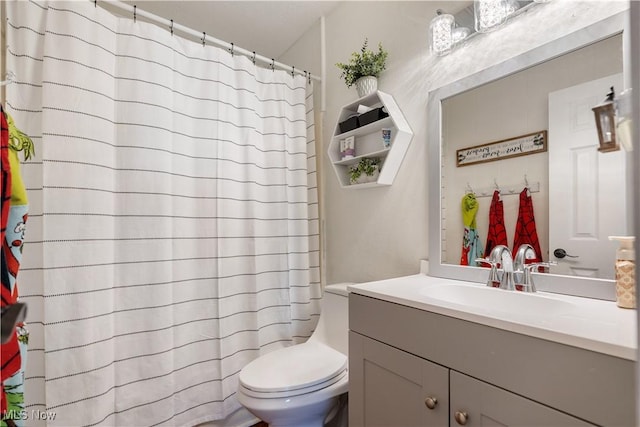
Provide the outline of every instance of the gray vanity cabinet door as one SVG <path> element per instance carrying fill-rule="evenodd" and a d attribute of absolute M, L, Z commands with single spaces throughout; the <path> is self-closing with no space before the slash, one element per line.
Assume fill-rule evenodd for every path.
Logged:
<path fill-rule="evenodd" d="M 481 426 L 485 427 L 522 426 L 540 427 L 593 426 L 593 425 L 533 401 L 452 370 L 450 374 L 450 427 L 456 427 L 462 425 L 469 427 Z"/>
<path fill-rule="evenodd" d="M 390 427 L 447 426 L 449 414 L 448 389 L 448 369 L 392 347 L 350 331 L 349 340 L 349 427 Z"/>

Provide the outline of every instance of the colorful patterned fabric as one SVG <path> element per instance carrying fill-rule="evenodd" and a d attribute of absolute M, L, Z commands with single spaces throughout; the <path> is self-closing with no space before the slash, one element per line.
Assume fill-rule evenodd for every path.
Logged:
<path fill-rule="evenodd" d="M 526 263 L 542 262 L 542 255 L 537 234 L 532 200 L 527 187 L 520 194 L 520 200 L 519 209 L 514 238 L 514 242 L 512 251 L 515 252 L 523 244 L 530 244 L 534 249 L 536 253 L 536 259 L 527 259 Z"/>
<path fill-rule="evenodd" d="M 23 151 L 26 159 L 33 153 L 33 145 L 30 139 L 16 128 L 10 116 L 2 112 L 2 165 L 3 169 L 2 220 L 3 229 L 2 242 L 2 306 L 14 304 L 18 299 L 18 287 L 17 278 L 21 260 L 28 206 L 25 187 L 21 178 L 18 151 Z M 2 381 L 2 411 L 3 419 L 0 426 L 24 426 L 24 372 L 28 339 L 28 332 L 25 323 L 19 323 L 11 339 L 1 347 L 2 367 L 1 377 Z M 9 200 L 5 197 L 5 171 L 10 180 L 10 193 Z"/>
<path fill-rule="evenodd" d="M 1 219 L 1 235 L 2 241 L 4 241 L 10 203 L 11 191 L 11 178 L 8 152 L 9 150 L 8 146 L 9 142 L 8 131 L 8 125 L 1 105 L 0 104 L 1 127 L 1 165 L 2 169 L 1 176 L 1 208 L 2 212 Z"/>
<path fill-rule="evenodd" d="M 460 265 L 464 265 L 477 266 L 478 264 L 475 260 L 483 257 L 483 251 L 479 236 L 476 229 L 476 216 L 479 206 L 479 204 L 474 194 L 468 193 L 462 199 L 461 204 L 464 229 L 462 251 L 460 262 Z"/>
<path fill-rule="evenodd" d="M 484 254 L 485 258 L 489 257 L 492 250 L 495 246 L 500 245 L 508 246 L 507 235 L 504 222 L 504 214 L 503 203 L 501 199 L 499 190 L 494 190 L 489 212 L 489 223 Z"/>
<path fill-rule="evenodd" d="M 2 214 L 1 219 L 1 232 L 2 242 L 5 243 L 5 238 L 10 207 L 11 187 L 11 178 L 9 158 L 9 147 L 8 124 L 4 112 L 0 105 L 1 131 L 0 137 L 1 141 L 1 162 L 2 168 L 1 199 L 2 203 L 1 210 Z M 17 342 L 17 336 L 14 335 L 10 341 L 1 345 L 0 349 L 1 373 L 1 379 L 2 383 L 16 371 L 16 362 L 19 355 L 19 350 Z M 1 252 L 2 259 L 1 282 L 1 307 L 9 306 L 14 300 L 11 290 L 8 269 L 8 264 L 5 258 L 4 247 Z M 0 409 L 3 415 L 7 408 L 7 402 L 5 396 L 4 389 L 2 389 L 0 405 Z"/>

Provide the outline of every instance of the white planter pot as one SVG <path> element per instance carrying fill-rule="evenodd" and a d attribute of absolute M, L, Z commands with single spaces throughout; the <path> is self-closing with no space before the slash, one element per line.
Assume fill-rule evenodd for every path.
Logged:
<path fill-rule="evenodd" d="M 352 186 L 354 184 L 362 184 L 372 182 L 376 182 L 379 176 L 379 169 L 376 168 L 376 169 L 373 175 L 371 175 L 361 174 L 359 178 L 354 182 L 351 182 Z"/>
<path fill-rule="evenodd" d="M 358 79 L 355 83 L 356 87 L 359 97 L 363 97 L 373 93 L 377 91 L 377 78 L 372 76 L 366 76 Z"/>

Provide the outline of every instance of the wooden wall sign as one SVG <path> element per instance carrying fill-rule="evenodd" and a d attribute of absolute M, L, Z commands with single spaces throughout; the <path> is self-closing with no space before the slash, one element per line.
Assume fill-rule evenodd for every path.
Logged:
<path fill-rule="evenodd" d="M 543 152 L 547 151 L 547 130 L 537 132 L 503 140 L 461 149 L 456 151 L 458 167 L 498 160 L 514 157 Z"/>

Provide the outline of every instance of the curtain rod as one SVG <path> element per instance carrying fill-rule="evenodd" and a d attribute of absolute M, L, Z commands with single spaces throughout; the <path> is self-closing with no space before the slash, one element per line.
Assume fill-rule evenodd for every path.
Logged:
<path fill-rule="evenodd" d="M 302 75 L 317 81 L 321 81 L 321 78 L 305 71 L 279 62 L 256 53 L 215 38 L 208 35 L 204 32 L 200 32 L 180 24 L 176 23 L 170 19 L 163 18 L 149 12 L 137 8 L 137 6 L 131 6 L 118 0 L 89 0 L 97 6 L 101 2 L 126 11 L 132 13 L 134 19 L 138 16 L 146 18 L 155 23 L 164 25 L 171 31 L 177 30 L 202 40 L 217 46 L 225 48 L 234 54 L 240 54 L 249 58 L 254 62 L 259 61 L 271 67 L 288 71 L 291 73 Z"/>

